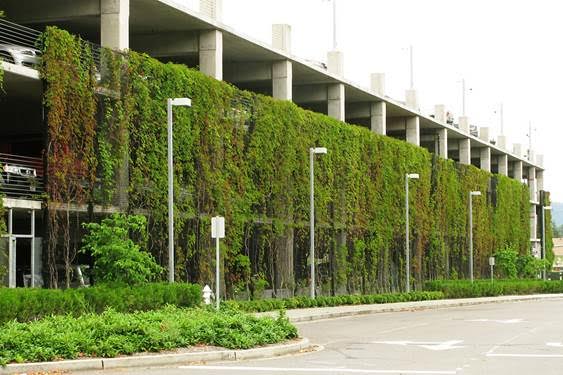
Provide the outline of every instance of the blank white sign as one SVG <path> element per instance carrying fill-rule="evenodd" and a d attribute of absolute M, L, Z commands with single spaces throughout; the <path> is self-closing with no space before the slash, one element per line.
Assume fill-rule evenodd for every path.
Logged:
<path fill-rule="evenodd" d="M 225 221 L 224 217 L 216 216 L 217 217 L 212 217 L 211 224 L 211 237 L 214 238 L 224 238 L 225 236 Z"/>

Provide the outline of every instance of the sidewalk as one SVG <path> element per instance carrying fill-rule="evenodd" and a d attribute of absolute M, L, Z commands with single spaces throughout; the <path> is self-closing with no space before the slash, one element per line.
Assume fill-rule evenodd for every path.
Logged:
<path fill-rule="evenodd" d="M 292 323 L 296 323 L 310 321 L 351 316 L 370 314 L 389 312 L 414 311 L 430 309 L 447 308 L 485 304 L 540 300 L 555 299 L 563 298 L 563 294 L 540 294 L 536 295 L 505 296 L 438 300 L 394 303 L 370 305 L 351 305 L 331 307 L 322 307 L 299 309 L 287 310 L 286 315 Z M 257 313 L 256 316 L 269 316 L 278 317 L 278 311 L 270 311 L 272 312 Z"/>

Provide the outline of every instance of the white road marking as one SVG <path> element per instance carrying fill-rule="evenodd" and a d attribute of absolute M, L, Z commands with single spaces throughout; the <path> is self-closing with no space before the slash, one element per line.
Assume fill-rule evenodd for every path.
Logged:
<path fill-rule="evenodd" d="M 563 347 L 563 344 L 560 342 L 549 342 L 545 344 L 548 346 L 555 347 Z"/>
<path fill-rule="evenodd" d="M 206 371 L 213 370 L 234 371 L 257 372 L 289 372 L 326 373 L 341 373 L 364 374 L 410 374 L 414 375 L 423 374 L 448 375 L 452 374 L 455 375 L 457 371 L 427 370 L 382 370 L 360 369 L 334 368 L 299 368 L 255 367 L 233 366 L 180 366 L 179 369 L 200 370 Z"/>
<path fill-rule="evenodd" d="M 440 351 L 462 348 L 465 346 L 457 345 L 463 342 L 463 340 L 453 340 L 442 342 L 419 342 L 403 340 L 404 341 L 374 341 L 370 343 L 375 344 L 399 345 L 404 346 L 416 346 L 424 348 L 429 350 Z"/>
<path fill-rule="evenodd" d="M 479 319 L 465 320 L 468 322 L 491 322 L 503 324 L 512 324 L 521 323 L 525 320 L 519 318 L 517 319 L 507 319 L 503 320 L 487 319 Z"/>
<path fill-rule="evenodd" d="M 563 358 L 563 354 L 527 354 L 505 353 L 486 353 L 487 358 L 488 357 L 503 357 L 524 358 Z"/>

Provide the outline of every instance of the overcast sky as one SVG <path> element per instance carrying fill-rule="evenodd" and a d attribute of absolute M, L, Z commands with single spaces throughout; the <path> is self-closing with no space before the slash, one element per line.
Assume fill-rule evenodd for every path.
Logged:
<path fill-rule="evenodd" d="M 467 90 L 466 110 L 472 124 L 491 127 L 491 135 L 496 136 L 500 131 L 499 106 L 504 103 L 504 125 L 509 144 L 521 142 L 526 150 L 529 121 L 536 130 L 532 133 L 533 149 L 545 155 L 546 189 L 551 191 L 554 200 L 563 201 L 562 149 L 563 123 L 559 113 L 563 108 L 563 20 L 563 2 L 555 0 L 423 0 L 337 0 L 337 31 L 338 49 L 345 53 L 345 77 L 368 88 L 370 72 L 386 72 L 386 93 L 395 99 L 404 100 L 404 91 L 409 87 L 409 44 L 414 48 L 414 86 L 418 90 L 422 111 L 426 114 L 433 113 L 434 104 L 443 104 L 458 117 L 461 113 L 462 90 L 461 80 L 465 78 Z M 286 23 L 292 25 L 292 47 L 294 55 L 326 62 L 326 52 L 332 48 L 332 3 L 328 0 L 223 0 L 224 8 L 223 22 L 261 41 L 271 43 L 271 23 Z M 195 0 L 182 0 L 194 6 Z"/>

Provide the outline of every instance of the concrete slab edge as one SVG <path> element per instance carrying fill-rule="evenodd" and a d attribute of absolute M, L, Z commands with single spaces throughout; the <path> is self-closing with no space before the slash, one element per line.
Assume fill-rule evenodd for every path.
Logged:
<path fill-rule="evenodd" d="M 275 357 L 299 352 L 309 347 L 309 341 L 306 337 L 297 341 L 279 345 L 243 350 L 229 350 L 206 352 L 178 353 L 179 354 L 159 354 L 110 358 L 71 360 L 64 361 L 29 363 L 19 364 L 10 364 L 5 367 L 0 367 L 0 375 L 17 374 L 35 371 L 78 371 L 95 370 L 114 369 L 126 367 L 147 367 L 182 364 L 194 362 L 208 362 L 231 361 Z"/>
<path fill-rule="evenodd" d="M 366 308 L 359 308 L 360 306 L 349 305 L 345 307 L 356 307 L 356 309 L 351 309 L 348 311 L 339 311 L 322 313 L 303 316 L 291 317 L 289 313 L 287 314 L 290 322 L 295 323 L 337 318 L 354 316 L 372 314 L 393 312 L 416 311 L 441 308 L 446 308 L 467 306 L 484 304 L 526 301 L 563 298 L 563 294 L 545 294 L 541 295 L 509 296 L 489 297 L 443 300 L 417 301 L 410 305 L 405 305 L 402 302 L 400 307 L 395 304 L 360 305 Z"/>

